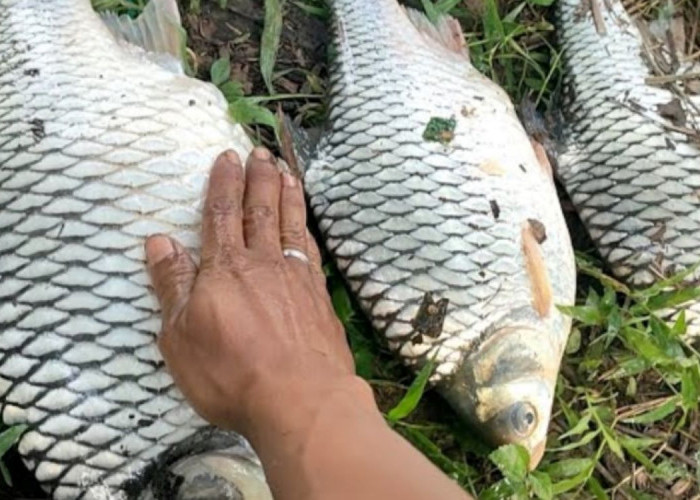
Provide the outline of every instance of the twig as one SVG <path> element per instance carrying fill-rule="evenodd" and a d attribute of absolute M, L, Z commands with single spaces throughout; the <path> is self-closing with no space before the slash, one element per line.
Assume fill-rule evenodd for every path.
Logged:
<path fill-rule="evenodd" d="M 677 81 L 690 80 L 700 78 L 700 72 L 692 72 L 690 73 L 681 74 L 673 75 L 650 76 L 645 79 L 645 83 L 652 85 L 658 85 L 670 83 Z"/>

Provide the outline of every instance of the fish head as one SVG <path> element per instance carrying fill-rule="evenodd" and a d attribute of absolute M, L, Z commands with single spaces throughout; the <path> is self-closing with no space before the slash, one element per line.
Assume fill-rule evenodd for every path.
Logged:
<path fill-rule="evenodd" d="M 540 461 L 544 453 L 557 375 L 561 359 L 561 351 L 556 344 L 549 341 L 552 335 L 531 325 L 511 325 L 494 331 L 486 337 L 474 351 L 465 357 L 451 381 L 443 386 L 443 393 L 458 412 L 462 413 L 487 442 L 493 445 L 518 444 L 527 449 L 530 455 L 530 468 L 534 469 Z"/>
<path fill-rule="evenodd" d="M 204 438 L 197 436 L 165 454 L 158 465 L 148 474 L 148 486 L 139 497 L 139 500 L 156 500 L 162 498 L 177 500 L 205 500 L 214 498 L 224 500 L 273 500 L 261 465 L 248 445 L 238 436 L 220 431 L 204 432 Z"/>

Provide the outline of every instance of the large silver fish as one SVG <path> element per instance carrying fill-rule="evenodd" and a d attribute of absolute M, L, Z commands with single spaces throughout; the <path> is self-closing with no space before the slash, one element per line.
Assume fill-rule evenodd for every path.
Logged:
<path fill-rule="evenodd" d="M 401 8 L 395 0 L 333 0 L 336 59 L 332 67 L 330 126 L 305 174 L 306 188 L 326 244 L 366 314 L 407 363 L 417 367 L 434 358 L 438 366 L 432 380 L 457 411 L 466 416 L 492 443 L 522 443 L 531 453 L 533 466 L 542 457 L 557 374 L 571 323 L 555 306 L 574 303 L 575 269 L 572 248 L 550 173 L 538 158 L 505 92 L 473 68 L 463 47 L 464 40 L 456 20 L 444 18 L 435 26 L 417 12 Z"/>
<path fill-rule="evenodd" d="M 700 263 L 700 106 L 700 98 L 651 85 L 647 80 L 652 76 L 640 31 L 619 0 L 559 0 L 559 18 L 558 29 L 566 62 L 566 86 L 564 150 L 559 159 L 559 174 L 593 240 L 615 274 L 633 286 L 642 287 Z M 700 336 L 700 302 L 694 302 L 687 308 L 688 336 Z M 696 272 L 687 279 L 691 282 L 700 278 L 700 272 Z"/>
<path fill-rule="evenodd" d="M 118 499 L 144 494 L 157 498 L 271 499 L 258 463 L 240 437 L 211 431 L 186 403 L 165 371 L 153 339 L 160 327 L 156 301 L 149 292 L 142 247 L 145 236 L 158 232 L 171 233 L 196 251 L 198 244 L 199 203 L 208 171 L 217 153 L 231 147 L 245 157 L 252 146 L 242 129 L 229 120 L 226 101 L 214 87 L 184 76 L 173 55 L 150 53 L 144 49 L 179 49 L 179 16 L 174 1 L 154 0 L 138 22 L 111 17 L 108 23 L 125 35 L 114 35 L 92 9 L 89 0 L 0 0 L 0 412 L 5 425 L 28 424 L 19 444 L 19 452 L 42 486 L 55 498 Z"/>

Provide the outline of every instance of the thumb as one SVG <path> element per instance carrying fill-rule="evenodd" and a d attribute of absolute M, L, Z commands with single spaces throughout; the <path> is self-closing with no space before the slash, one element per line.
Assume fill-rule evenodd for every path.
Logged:
<path fill-rule="evenodd" d="M 174 324 L 179 316 L 188 300 L 197 275 L 197 267 L 188 253 L 178 242 L 164 235 L 157 235 L 149 237 L 146 241 L 145 248 L 147 266 L 155 292 L 161 308 L 164 325 Z"/>

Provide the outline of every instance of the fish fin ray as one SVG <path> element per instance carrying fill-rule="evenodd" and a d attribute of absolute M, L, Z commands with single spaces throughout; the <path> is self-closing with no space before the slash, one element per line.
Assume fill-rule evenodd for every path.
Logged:
<path fill-rule="evenodd" d="M 463 56 L 469 61 L 469 53 L 465 41 L 461 26 L 458 20 L 448 15 L 441 15 L 434 24 L 424 13 L 411 8 L 404 8 L 406 15 L 415 28 L 424 36 L 450 51 Z"/>
<path fill-rule="evenodd" d="M 125 14 L 120 16 L 113 12 L 105 12 L 99 15 L 117 40 L 143 49 L 149 58 L 163 67 L 176 73 L 183 73 L 185 65 L 184 60 L 186 34 L 181 24 L 181 19 L 176 0 L 151 0 L 140 15 L 134 19 Z"/>
<path fill-rule="evenodd" d="M 322 134 L 322 130 L 318 128 L 307 130 L 293 123 L 289 116 L 280 112 L 278 116 L 280 135 L 280 146 L 283 158 L 289 166 L 294 174 L 302 179 L 316 150 Z"/>

